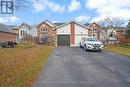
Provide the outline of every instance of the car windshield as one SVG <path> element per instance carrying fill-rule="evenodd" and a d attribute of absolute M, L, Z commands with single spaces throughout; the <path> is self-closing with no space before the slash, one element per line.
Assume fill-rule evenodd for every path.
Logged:
<path fill-rule="evenodd" d="M 97 39 L 95 38 L 88 38 L 85 40 L 90 41 L 97 41 Z"/>

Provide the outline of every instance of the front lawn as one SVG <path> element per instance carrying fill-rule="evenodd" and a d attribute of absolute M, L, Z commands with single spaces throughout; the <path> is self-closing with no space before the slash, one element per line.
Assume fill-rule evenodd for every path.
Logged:
<path fill-rule="evenodd" d="M 45 65 L 48 59 L 48 56 L 51 54 L 52 50 L 53 47 L 49 46 L 41 46 L 25 45 L 20 45 L 16 48 L 5 48 L 0 49 L 0 87 L 31 87 L 32 85 L 32 84 L 38 75 L 44 65 L 44 63 Z"/>
<path fill-rule="evenodd" d="M 106 45 L 105 50 L 114 52 L 120 54 L 128 56 L 130 56 L 130 45 L 126 46 L 122 45 L 113 45 L 111 46 L 107 46 Z"/>

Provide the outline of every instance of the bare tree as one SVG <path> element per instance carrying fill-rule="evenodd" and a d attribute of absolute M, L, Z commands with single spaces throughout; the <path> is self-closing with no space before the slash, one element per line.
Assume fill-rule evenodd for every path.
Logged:
<path fill-rule="evenodd" d="M 101 27 L 102 28 L 100 32 L 104 38 L 105 40 L 105 42 L 107 42 L 107 45 L 111 36 L 114 32 L 115 30 L 116 32 L 119 28 L 120 27 L 124 26 L 125 22 L 125 20 L 119 17 L 108 17 L 104 19 L 99 21 L 98 23 Z M 118 37 L 117 34 L 115 34 L 115 39 L 116 37 L 118 41 Z"/>

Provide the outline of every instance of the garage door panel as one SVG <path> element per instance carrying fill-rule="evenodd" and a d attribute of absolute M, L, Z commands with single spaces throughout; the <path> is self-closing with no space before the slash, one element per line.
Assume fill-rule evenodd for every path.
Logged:
<path fill-rule="evenodd" d="M 70 46 L 70 35 L 58 35 L 57 38 L 57 45 L 60 46 Z"/>

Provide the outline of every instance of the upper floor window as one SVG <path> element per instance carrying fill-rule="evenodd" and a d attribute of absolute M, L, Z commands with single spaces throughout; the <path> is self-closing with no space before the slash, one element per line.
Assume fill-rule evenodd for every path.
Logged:
<path fill-rule="evenodd" d="M 27 30 L 21 30 L 20 33 L 21 36 L 27 35 L 28 34 Z"/>
<path fill-rule="evenodd" d="M 96 32 L 98 30 L 95 28 L 93 28 L 93 31 Z"/>
<path fill-rule="evenodd" d="M 46 27 L 45 31 L 47 32 L 48 30 Z"/>
<path fill-rule="evenodd" d="M 20 35 L 21 33 L 21 37 L 23 33 L 21 32 L 23 32 L 21 29 Z"/>
<path fill-rule="evenodd" d="M 43 28 L 42 27 L 41 32 L 48 32 L 48 29 L 47 28 Z"/>

